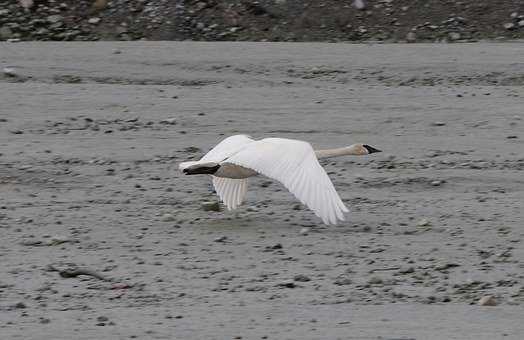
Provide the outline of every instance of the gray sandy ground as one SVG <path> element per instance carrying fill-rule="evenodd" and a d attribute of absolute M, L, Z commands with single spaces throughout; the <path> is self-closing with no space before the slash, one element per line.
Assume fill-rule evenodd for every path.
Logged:
<path fill-rule="evenodd" d="M 444 339 L 524 339 L 524 212 L 524 150 L 523 146 L 524 50 L 523 44 L 379 45 L 246 43 L 40 43 L 0 44 L 0 65 L 14 69 L 16 76 L 0 76 L 0 339 Z M 363 142 L 384 150 L 380 155 L 334 159 L 323 163 L 342 198 L 352 210 L 346 222 L 327 227 L 278 183 L 261 177 L 250 180 L 247 202 L 237 211 L 203 211 L 202 202 L 217 201 L 208 178 L 177 173 L 177 162 L 198 158 L 221 139 L 238 132 L 258 138 L 273 136 L 303 139 L 320 148 Z M 61 277 L 74 268 L 86 268 L 102 275 L 107 281 L 87 275 Z M 494 295 L 498 306 L 477 306 L 477 301 L 484 295 Z"/>

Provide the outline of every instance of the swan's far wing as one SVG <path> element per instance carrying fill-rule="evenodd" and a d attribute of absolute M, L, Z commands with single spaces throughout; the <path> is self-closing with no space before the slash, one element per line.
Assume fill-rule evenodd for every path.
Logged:
<path fill-rule="evenodd" d="M 205 155 L 204 155 L 200 161 L 217 162 L 217 163 L 232 155 L 239 150 L 240 150 L 248 144 L 255 141 L 247 135 L 234 135 L 229 137 L 228 137 L 223 140 L 213 148 Z"/>
<path fill-rule="evenodd" d="M 226 162 L 235 164 L 252 169 L 266 176 L 279 181 L 304 204 L 308 207 L 327 224 L 336 224 L 337 220 L 344 220 L 343 213 L 349 211 L 342 202 L 327 174 L 319 163 L 310 144 L 302 141 L 277 138 L 267 138 L 253 143 L 228 158 Z"/>
<path fill-rule="evenodd" d="M 212 176 L 213 178 L 213 184 L 216 192 L 223 202 L 227 206 L 228 210 L 236 209 L 243 201 L 245 197 L 247 190 L 247 179 L 236 179 L 224 178 Z"/>

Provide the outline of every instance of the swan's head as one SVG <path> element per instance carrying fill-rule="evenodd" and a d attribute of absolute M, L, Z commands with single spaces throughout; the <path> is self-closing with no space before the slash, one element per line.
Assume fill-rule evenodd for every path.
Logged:
<path fill-rule="evenodd" d="M 371 146 L 366 144 L 354 144 L 353 147 L 356 155 L 366 155 L 379 152 L 383 152 L 382 151 Z"/>

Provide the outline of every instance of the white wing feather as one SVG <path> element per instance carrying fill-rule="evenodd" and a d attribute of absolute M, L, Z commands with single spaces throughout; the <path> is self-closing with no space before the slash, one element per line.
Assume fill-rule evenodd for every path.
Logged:
<path fill-rule="evenodd" d="M 248 144 L 249 144 L 255 141 L 252 138 L 246 135 L 236 135 L 225 138 L 205 155 L 202 158 L 199 162 L 220 162 L 229 157 L 243 148 Z"/>
<path fill-rule="evenodd" d="M 224 178 L 212 176 L 213 178 L 213 184 L 218 195 L 227 207 L 229 211 L 235 209 L 243 202 L 247 191 L 247 179 L 234 179 Z"/>
<path fill-rule="evenodd" d="M 343 212 L 349 212 L 341 200 L 328 176 L 320 164 L 310 144 L 302 141 L 277 138 L 268 138 L 258 141 L 254 141 L 231 156 L 225 161 L 252 169 L 266 176 L 279 181 L 304 204 L 308 207 L 327 224 L 336 224 L 337 220 L 344 220 Z"/>
<path fill-rule="evenodd" d="M 239 150 L 241 150 L 247 144 L 255 141 L 252 138 L 246 135 L 234 135 L 224 139 L 207 153 L 201 159 L 197 161 L 189 161 L 183 162 L 179 164 L 179 169 L 182 170 L 188 167 L 199 164 L 212 162 L 219 163 Z"/>

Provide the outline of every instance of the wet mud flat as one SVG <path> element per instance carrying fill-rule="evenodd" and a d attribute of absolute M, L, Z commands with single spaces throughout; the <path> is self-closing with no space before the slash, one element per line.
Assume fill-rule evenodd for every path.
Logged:
<path fill-rule="evenodd" d="M 0 64 L 11 71 L 0 75 L 0 332 L 4 339 L 148 339 L 522 339 L 524 304 L 524 150 L 523 146 L 524 50 L 523 44 L 363 45 L 346 44 L 101 42 L 97 43 L 0 43 Z M 184 176 L 177 171 L 177 162 L 198 158 L 225 136 L 244 132 L 256 138 L 275 136 L 307 140 L 317 149 L 363 142 L 385 151 L 371 156 L 338 158 L 322 162 L 351 213 L 346 222 L 327 227 L 280 185 L 263 177 L 251 179 L 246 203 L 235 212 L 208 210 L 217 199 L 206 176 Z M 478 300 L 492 295 L 495 306 L 478 306 Z"/>

